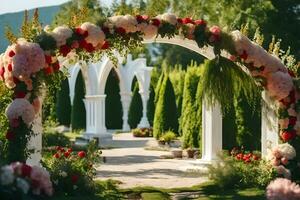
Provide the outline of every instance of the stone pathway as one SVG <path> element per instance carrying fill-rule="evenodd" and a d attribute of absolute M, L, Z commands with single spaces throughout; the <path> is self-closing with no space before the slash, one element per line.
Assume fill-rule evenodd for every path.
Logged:
<path fill-rule="evenodd" d="M 182 167 L 188 163 L 188 160 L 178 159 L 162 159 L 161 156 L 166 155 L 170 155 L 170 152 L 164 151 L 159 151 L 145 150 L 144 147 L 150 143 L 154 143 L 154 138 L 134 138 L 131 133 L 123 133 L 113 135 L 113 141 L 104 145 L 112 149 L 103 150 L 103 155 L 105 158 L 106 162 L 101 164 L 97 169 L 97 179 L 105 180 L 110 179 L 121 181 L 120 188 L 129 188 L 139 186 L 149 186 L 167 188 L 188 187 L 202 183 L 208 180 L 206 177 L 196 173 L 189 173 L 182 170 Z"/>

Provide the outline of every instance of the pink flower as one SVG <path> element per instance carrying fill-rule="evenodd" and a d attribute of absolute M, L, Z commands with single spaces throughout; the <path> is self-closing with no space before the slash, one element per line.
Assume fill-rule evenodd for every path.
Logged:
<path fill-rule="evenodd" d="M 300 199 L 300 186 L 295 183 L 294 183 L 287 179 L 281 178 L 277 178 L 268 185 L 266 190 L 266 195 L 268 200 L 296 200 Z"/>
<path fill-rule="evenodd" d="M 24 99 L 17 98 L 19 99 L 14 99 L 12 103 L 10 104 L 9 105 L 6 110 L 6 115 L 10 121 L 17 119 L 20 117 L 21 117 L 24 122 L 28 125 L 32 122 L 33 122 L 35 115 L 34 107 L 30 104 L 28 100 L 23 98 Z"/>
<path fill-rule="evenodd" d="M 105 35 L 101 28 L 89 22 L 86 22 L 82 24 L 80 28 L 83 30 L 88 32 L 88 36 L 84 39 L 88 42 L 86 43 L 90 43 L 94 46 L 93 47 L 99 46 L 98 45 L 103 43 L 105 39 Z"/>
<path fill-rule="evenodd" d="M 220 27 L 216 26 L 212 26 L 210 29 L 210 31 L 213 35 L 218 36 L 220 36 L 221 32 L 221 31 Z"/>
<path fill-rule="evenodd" d="M 288 96 L 290 92 L 293 88 L 293 82 L 289 74 L 278 71 L 279 72 L 272 73 L 267 76 L 267 87 L 266 87 L 269 94 L 271 96 L 278 100 L 280 100 Z"/>

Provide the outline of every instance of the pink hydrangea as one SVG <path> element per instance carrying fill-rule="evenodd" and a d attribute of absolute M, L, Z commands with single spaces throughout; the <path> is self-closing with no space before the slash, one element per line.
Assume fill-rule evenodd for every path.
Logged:
<path fill-rule="evenodd" d="M 137 30 L 143 33 L 144 34 L 143 38 L 146 39 L 150 39 L 154 38 L 157 34 L 158 30 L 157 26 L 155 26 L 151 24 L 143 23 L 141 23 L 137 25 Z"/>
<path fill-rule="evenodd" d="M 10 82 L 13 76 L 19 79 L 19 80 L 23 80 L 27 79 L 33 74 L 41 70 L 45 65 L 45 61 L 44 52 L 40 47 L 38 44 L 25 41 L 24 39 L 19 39 L 16 44 L 14 44 L 8 47 L 5 53 L 4 60 L 5 66 L 5 70 L 6 74 L 5 75 L 5 79 Z M 11 55 L 12 51 L 14 55 L 12 57 Z"/>
<path fill-rule="evenodd" d="M 278 72 L 272 73 L 267 76 L 267 90 L 270 96 L 276 98 L 274 99 L 280 100 L 288 96 L 290 92 L 293 88 L 293 82 L 291 77 L 288 73 L 284 73 L 279 71 Z"/>
<path fill-rule="evenodd" d="M 194 39 L 194 37 L 195 25 L 190 23 L 189 23 L 185 25 L 187 28 L 187 38 L 190 39 Z"/>
<path fill-rule="evenodd" d="M 50 33 L 55 40 L 58 48 L 59 47 L 60 47 L 66 44 L 67 39 L 71 37 L 73 33 L 73 32 L 69 27 L 65 26 L 61 26 L 57 27 Z"/>
<path fill-rule="evenodd" d="M 16 98 L 18 99 L 14 99 L 12 103 L 9 104 L 6 110 L 6 116 L 8 117 L 9 121 L 11 121 L 20 117 L 21 117 L 25 124 L 26 123 L 28 125 L 33 121 L 35 117 L 35 113 L 34 108 L 27 99 L 21 98 Z"/>
<path fill-rule="evenodd" d="M 295 183 L 294 183 L 287 179 L 281 178 L 277 178 L 268 185 L 266 191 L 266 195 L 268 200 L 299 200 L 300 198 L 300 186 Z"/>
<path fill-rule="evenodd" d="M 108 19 L 108 20 L 104 25 L 108 27 L 112 26 L 110 24 L 118 28 L 123 28 L 126 32 L 127 33 L 132 33 L 137 31 L 137 23 L 138 25 L 136 18 L 130 15 L 126 15 L 122 16 L 120 15 L 116 15 L 118 16 L 113 16 L 109 18 Z"/>
<path fill-rule="evenodd" d="M 81 25 L 81 29 L 86 31 L 88 32 L 88 36 L 84 39 L 89 43 L 91 43 L 94 47 L 98 46 L 98 45 L 103 43 L 105 39 L 105 35 L 101 28 L 89 22 L 86 22 Z"/>
<path fill-rule="evenodd" d="M 50 196 L 53 194 L 53 190 L 52 183 L 50 180 L 50 174 L 46 170 L 42 168 L 37 166 L 33 166 L 32 169 L 32 171 L 30 175 L 30 179 L 39 184 L 34 185 L 32 189 L 33 194 L 38 195 L 39 195 L 43 192 L 49 196 Z"/>

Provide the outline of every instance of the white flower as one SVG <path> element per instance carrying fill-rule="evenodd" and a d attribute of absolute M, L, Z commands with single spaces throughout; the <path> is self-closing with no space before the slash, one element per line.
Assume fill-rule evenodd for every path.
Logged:
<path fill-rule="evenodd" d="M 294 147 L 287 143 L 282 143 L 284 144 L 280 144 L 277 146 L 277 150 L 278 149 L 282 156 L 282 157 L 286 157 L 289 160 L 291 160 L 295 158 L 296 156 L 296 152 L 294 148 Z"/>
<path fill-rule="evenodd" d="M 60 47 L 66 44 L 67 39 L 71 37 L 73 33 L 71 29 L 66 26 L 61 26 L 57 27 L 52 31 L 51 35 L 55 40 L 58 48 L 59 47 Z"/>
<path fill-rule="evenodd" d="M 169 23 L 173 25 L 176 25 L 177 23 L 177 19 L 176 15 L 169 13 L 165 13 L 161 15 L 159 15 L 155 18 L 157 18 L 164 21 Z"/>
<path fill-rule="evenodd" d="M 27 99 L 21 98 L 16 98 L 18 99 L 14 99 L 12 103 L 9 104 L 6 110 L 6 116 L 7 116 L 9 120 L 18 119 L 20 116 L 24 122 L 28 125 L 34 120 L 35 114 L 34 108 Z"/>
<path fill-rule="evenodd" d="M 0 181 L 1 185 L 9 185 L 13 183 L 14 179 L 14 171 L 12 167 L 10 166 L 4 166 L 1 168 L 0 175 Z"/>
<path fill-rule="evenodd" d="M 104 24 L 109 27 L 111 23 L 112 24 L 118 28 L 122 28 L 125 29 L 126 33 L 135 32 L 137 31 L 137 23 L 138 25 L 136 18 L 130 15 L 120 16 L 122 15 L 116 15 L 118 16 L 113 16 L 108 18 L 108 21 Z"/>
<path fill-rule="evenodd" d="M 91 43 L 95 48 L 98 45 L 103 43 L 105 39 L 105 35 L 101 28 L 89 22 L 86 22 L 81 25 L 81 29 L 82 29 L 88 32 L 88 36 L 84 39 L 89 43 Z"/>
<path fill-rule="evenodd" d="M 17 177 L 16 182 L 17 187 L 21 189 L 24 194 L 27 194 L 29 190 L 30 186 L 29 185 L 24 179 L 18 178 Z"/>

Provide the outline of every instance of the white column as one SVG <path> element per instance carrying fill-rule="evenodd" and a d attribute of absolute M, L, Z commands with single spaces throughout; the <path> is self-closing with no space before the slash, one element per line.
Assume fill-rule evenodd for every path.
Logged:
<path fill-rule="evenodd" d="M 274 103 L 266 93 L 266 91 L 262 92 L 262 113 L 261 132 L 261 149 L 262 155 L 264 158 L 273 147 L 278 145 L 279 139 L 278 132 L 279 134 L 278 119 L 278 118 L 276 114 L 276 108 Z"/>
<path fill-rule="evenodd" d="M 125 131 L 130 131 L 130 128 L 128 122 L 128 116 L 129 108 L 131 100 L 131 92 L 128 92 L 124 93 L 120 93 L 121 97 L 122 106 L 123 110 L 123 115 L 122 120 L 123 118 L 123 123 L 122 130 Z"/>
<path fill-rule="evenodd" d="M 106 95 L 96 95 L 88 96 L 86 95 L 84 100 L 85 104 L 86 112 L 86 132 L 84 133 L 84 137 L 88 139 L 91 139 L 95 137 L 100 138 L 110 138 L 113 136 L 112 135 L 108 133 L 105 124 L 105 101 Z"/>
<path fill-rule="evenodd" d="M 220 105 L 217 103 L 212 106 L 208 106 L 203 100 L 202 109 L 202 157 L 200 161 L 201 162 L 207 163 L 211 163 L 216 160 L 218 160 L 217 154 L 218 155 L 222 150 L 222 114 Z"/>
<path fill-rule="evenodd" d="M 35 120 L 34 120 L 32 129 L 35 135 L 31 137 L 29 141 L 28 142 L 28 149 L 34 151 L 30 155 L 26 162 L 26 163 L 30 165 L 35 165 L 39 167 L 42 156 L 41 157 L 42 145 L 42 134 L 43 130 L 42 121 L 42 115 L 41 108 L 39 112 L 36 116 Z M 42 101 L 40 98 L 40 105 L 42 105 Z"/>
<path fill-rule="evenodd" d="M 141 128 L 150 127 L 150 126 L 147 116 L 147 104 L 149 97 L 149 91 L 147 90 L 145 91 L 139 91 L 140 94 L 142 99 L 143 111 L 143 115 L 139 124 L 138 123 L 138 128 Z"/>

